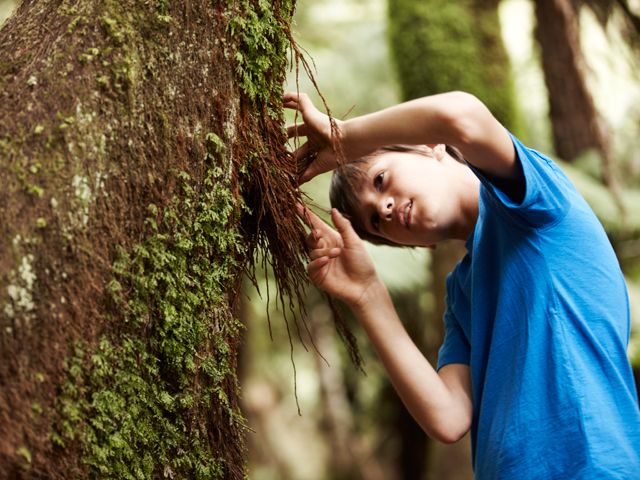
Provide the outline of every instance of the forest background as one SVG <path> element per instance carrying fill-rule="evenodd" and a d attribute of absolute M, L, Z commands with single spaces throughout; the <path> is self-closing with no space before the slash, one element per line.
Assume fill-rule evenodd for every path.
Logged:
<path fill-rule="evenodd" d="M 243 398 L 242 409 L 250 428 L 248 453 L 250 477 L 256 480 L 295 479 L 385 478 L 458 479 L 471 478 L 468 440 L 449 448 L 428 441 L 407 416 L 366 339 L 353 322 L 365 363 L 366 377 L 352 365 L 333 328 L 331 314 L 325 300 L 312 288 L 307 292 L 306 317 L 315 345 L 327 362 L 317 354 L 308 336 L 287 325 L 274 301 L 267 303 L 267 290 L 276 291 L 266 272 L 262 272 L 259 283 L 261 295 L 247 282 L 239 316 L 247 328 L 245 342 L 240 354 L 239 375 Z M 562 163 L 610 232 L 627 278 L 632 310 L 633 330 L 629 354 L 635 369 L 640 368 L 640 244 L 637 239 L 637 193 L 640 182 L 640 93 L 637 55 L 621 32 L 621 13 L 613 13 L 605 26 L 592 9 L 582 8 L 579 15 L 580 41 L 586 62 L 585 78 L 597 110 L 608 127 L 617 166 L 622 204 L 626 206 L 626 226 L 616 209 L 616 200 L 601 183 L 603 166 L 598 154 L 589 151 L 569 164 Z M 295 38 L 313 62 L 313 72 L 318 88 L 335 116 L 341 117 L 355 104 L 349 116 L 359 116 L 400 102 L 404 94 L 390 45 L 389 8 L 385 0 L 299 0 L 294 18 Z M 554 148 L 547 90 L 534 32 L 535 24 L 534 3 L 526 0 L 503 0 L 499 5 L 500 33 L 508 54 L 517 117 L 515 129 L 525 144 L 553 156 Z M 428 251 L 369 247 L 379 272 L 391 291 L 406 327 L 422 340 L 427 357 L 433 354 L 440 332 L 435 313 L 442 286 L 435 284 L 434 261 Z M 313 202 L 328 207 L 328 175 L 321 176 L 303 188 Z M 291 71 L 285 89 L 306 91 L 319 106 L 321 101 L 307 75 Z M 0 24 L 8 17 L 17 1 L 0 0 Z M 628 3 L 636 13 L 640 8 L 638 1 Z M 293 344 L 289 344 L 288 328 L 293 332 Z"/>

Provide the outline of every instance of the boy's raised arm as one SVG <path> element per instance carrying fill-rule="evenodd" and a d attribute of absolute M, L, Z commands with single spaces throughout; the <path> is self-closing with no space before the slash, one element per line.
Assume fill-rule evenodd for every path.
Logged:
<path fill-rule="evenodd" d="M 345 121 L 336 120 L 334 130 L 343 148 L 347 163 L 382 147 L 397 144 L 425 145 L 446 144 L 458 148 L 469 162 L 490 176 L 507 180 L 519 180 L 521 173 L 512 141 L 507 132 L 481 101 L 472 95 L 461 92 L 450 92 L 409 101 L 380 111 Z M 289 127 L 289 135 L 293 136 L 295 132 L 302 136 L 308 135 L 309 142 L 296 151 L 297 156 L 305 155 L 309 150 L 318 152 L 318 157 L 301 178 L 301 184 L 315 176 L 337 167 L 337 160 L 331 144 L 331 125 L 327 116 L 320 113 L 314 106 L 306 94 L 285 94 L 285 107 L 300 110 L 305 123 Z"/>

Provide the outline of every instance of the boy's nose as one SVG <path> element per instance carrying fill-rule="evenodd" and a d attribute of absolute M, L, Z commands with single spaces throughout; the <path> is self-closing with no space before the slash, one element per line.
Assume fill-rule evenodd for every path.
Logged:
<path fill-rule="evenodd" d="M 387 220 L 391 220 L 394 202 L 392 198 L 387 198 L 382 200 L 379 205 L 379 213 L 380 217 Z"/>

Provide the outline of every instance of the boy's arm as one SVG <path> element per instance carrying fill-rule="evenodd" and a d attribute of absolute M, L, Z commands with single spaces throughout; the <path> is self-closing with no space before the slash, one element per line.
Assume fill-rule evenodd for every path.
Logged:
<path fill-rule="evenodd" d="M 383 364 L 396 390 L 407 408 L 424 431 L 432 438 L 444 443 L 455 443 L 470 429 L 473 412 L 470 366 L 461 364 L 448 364 L 436 372 L 411 339 L 401 323 L 393 306 L 389 294 L 381 282 L 371 288 L 358 306 L 350 306 L 363 327 Z"/>
<path fill-rule="evenodd" d="M 457 147 L 469 162 L 489 176 L 505 180 L 520 180 L 522 175 L 513 144 L 507 132 L 481 101 L 472 95 L 461 92 L 450 92 L 409 101 L 377 112 L 342 122 L 336 121 L 336 131 L 348 163 L 381 147 L 396 144 L 426 145 L 445 144 Z M 306 94 L 287 93 L 284 98 L 286 108 L 298 108 L 303 116 L 304 124 L 289 127 L 290 137 L 297 131 L 299 135 L 315 135 L 317 139 L 324 138 L 325 143 L 315 141 L 313 147 L 320 151 L 319 156 L 302 178 L 301 183 L 336 167 L 337 161 L 330 146 L 331 129 L 328 118 L 316 109 Z M 305 155 L 309 146 L 305 145 L 296 154 Z"/>
<path fill-rule="evenodd" d="M 312 249 L 308 272 L 313 283 L 330 294 L 345 301 L 350 307 L 363 327 L 380 358 L 394 386 L 408 409 L 427 434 L 433 438 L 445 443 L 451 443 L 460 439 L 470 428 L 473 412 L 470 373 L 468 365 L 454 364 L 447 365 L 436 372 L 409 337 L 398 317 L 386 288 L 377 276 L 370 257 L 348 221 L 334 209 L 331 216 L 339 232 L 333 230 L 314 214 L 300 207 L 299 212 L 310 224 L 314 230 L 306 241 Z"/>

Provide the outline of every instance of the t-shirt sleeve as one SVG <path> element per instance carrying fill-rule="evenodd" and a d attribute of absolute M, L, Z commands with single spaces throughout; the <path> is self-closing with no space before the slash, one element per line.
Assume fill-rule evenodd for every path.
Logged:
<path fill-rule="evenodd" d="M 453 363 L 470 364 L 470 353 L 471 351 L 470 344 L 460 324 L 454 314 L 450 304 L 450 297 L 446 296 L 446 310 L 444 315 L 445 331 L 445 336 L 443 344 L 440 348 L 437 367 L 438 370 L 445 365 Z"/>
<path fill-rule="evenodd" d="M 526 184 L 526 190 L 524 198 L 521 203 L 515 202 L 486 178 L 480 170 L 469 164 L 469 166 L 482 183 L 481 196 L 488 207 L 506 221 L 521 227 L 549 228 L 560 222 L 570 209 L 570 201 L 566 177 L 559 167 L 550 159 L 544 155 L 523 145 L 523 144 L 509 132 L 516 150 L 518 160 L 522 166 Z"/>

